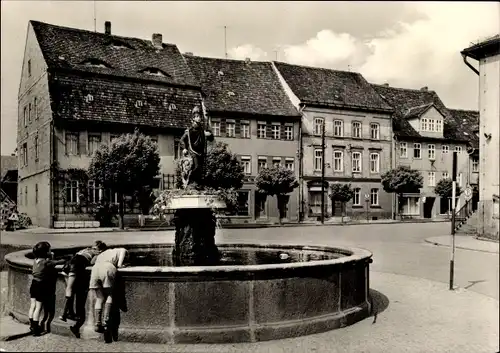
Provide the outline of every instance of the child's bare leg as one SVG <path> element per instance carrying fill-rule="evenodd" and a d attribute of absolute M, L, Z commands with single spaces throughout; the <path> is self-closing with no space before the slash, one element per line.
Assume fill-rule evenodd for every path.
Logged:
<path fill-rule="evenodd" d="M 73 288 L 76 277 L 75 273 L 70 272 L 66 280 L 65 300 L 65 304 L 62 316 L 59 318 L 63 321 L 66 321 L 67 318 L 74 319 L 75 319 L 74 308 L 74 301 Z"/>
<path fill-rule="evenodd" d="M 30 302 L 29 315 L 28 314 L 30 325 L 30 331 L 33 331 L 33 316 L 35 309 L 36 303 L 36 299 L 34 298 L 30 298 Z"/>
<path fill-rule="evenodd" d="M 38 336 L 39 336 L 41 332 L 40 331 L 39 321 L 41 310 L 43 305 L 42 302 L 41 302 L 37 300 L 35 303 L 35 308 L 33 314 L 33 335 Z"/>

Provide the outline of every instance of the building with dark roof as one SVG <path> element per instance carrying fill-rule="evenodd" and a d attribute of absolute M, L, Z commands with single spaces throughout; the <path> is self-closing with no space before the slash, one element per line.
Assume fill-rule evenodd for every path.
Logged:
<path fill-rule="evenodd" d="M 353 199 L 347 205 L 347 215 L 353 218 L 390 218 L 392 211 L 392 200 L 390 195 L 383 191 L 381 184 L 381 175 L 392 167 L 392 132 L 391 117 L 393 108 L 383 100 L 371 85 L 358 73 L 273 62 L 274 67 L 279 74 L 281 82 L 290 99 L 302 114 L 300 153 L 300 187 L 302 216 L 316 219 L 322 212 L 322 192 L 326 190 L 324 210 L 328 216 L 341 217 L 342 203 L 330 199 L 330 186 L 337 183 L 345 184 L 350 183 L 355 192 Z M 325 138 L 324 148 L 322 148 L 322 137 L 323 125 Z"/>
<path fill-rule="evenodd" d="M 480 152 L 479 169 L 479 199 L 478 212 L 479 226 L 476 233 L 489 238 L 499 239 L 500 199 L 500 124 L 500 106 L 499 102 L 500 92 L 500 35 L 496 35 L 473 45 L 461 52 L 465 64 L 479 76 L 479 148 Z M 466 60 L 469 58 L 478 61 L 478 70 Z"/>
<path fill-rule="evenodd" d="M 451 177 L 452 169 L 452 151 L 458 151 L 458 172 L 457 180 L 462 189 L 473 183 L 472 162 L 470 154 L 475 138 L 470 130 L 470 121 L 464 122 L 459 113 L 447 109 L 435 91 L 430 90 L 426 87 L 419 89 L 412 89 L 391 87 L 387 84 L 381 85 L 372 84 L 374 88 L 383 99 L 394 108 L 393 124 L 394 138 L 394 156 L 396 165 L 406 165 L 421 172 L 423 179 L 423 187 L 420 194 L 407 194 L 401 199 L 402 216 L 413 217 L 434 218 L 449 214 L 449 200 L 441 200 L 434 192 L 435 185 L 442 179 Z M 457 206 L 465 203 L 463 195 Z"/>
<path fill-rule="evenodd" d="M 240 207 L 238 213 L 239 219 L 246 218 L 257 221 L 276 220 L 278 216 L 277 199 L 263 197 L 257 192 L 253 181 L 260 168 L 276 164 L 280 164 L 298 173 L 298 165 L 297 154 L 299 139 L 300 114 L 290 101 L 281 84 L 271 62 L 257 62 L 248 60 L 231 60 L 184 55 L 185 59 L 202 88 L 205 107 L 210 120 L 212 130 L 217 140 L 227 143 L 231 151 L 238 155 L 245 168 L 246 177 L 244 186 L 240 193 Z M 294 191 L 290 196 L 287 207 L 282 214 L 287 220 L 296 220 L 298 216 L 298 191 Z"/>
<path fill-rule="evenodd" d="M 18 160 L 17 156 L 13 155 L 2 155 L 0 158 L 0 187 L 2 190 L 4 195 L 10 199 L 13 203 L 17 203 L 17 185 L 18 177 L 17 168 Z"/>
<path fill-rule="evenodd" d="M 112 35 L 110 22 L 105 23 L 105 32 L 101 33 L 52 25 L 35 21 L 29 21 L 18 98 L 19 109 L 18 124 L 19 178 L 19 207 L 21 212 L 27 213 L 35 225 L 47 227 L 56 226 L 74 226 L 74 220 L 91 220 L 78 214 L 79 196 L 83 188 L 89 188 L 89 194 L 94 195 L 92 202 L 96 202 L 106 194 L 113 200 L 113 194 L 93 184 L 85 185 L 69 176 L 60 178 L 72 168 L 87 168 L 92 154 L 100 144 L 105 144 L 121 133 L 132 132 L 136 127 L 157 140 L 161 161 L 161 174 L 158 181 L 161 187 L 165 175 L 174 174 L 175 138 L 181 135 L 188 123 L 186 119 L 194 107 L 202 102 L 201 88 L 176 45 L 163 43 L 161 34 L 153 34 L 151 41 Z"/>

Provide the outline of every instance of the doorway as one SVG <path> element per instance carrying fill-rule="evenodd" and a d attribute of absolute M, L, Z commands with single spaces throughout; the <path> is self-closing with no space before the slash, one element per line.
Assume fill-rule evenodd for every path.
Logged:
<path fill-rule="evenodd" d="M 435 200 L 435 197 L 426 197 L 426 200 L 424 204 L 424 210 L 423 214 L 424 218 L 432 218 L 432 211 Z"/>

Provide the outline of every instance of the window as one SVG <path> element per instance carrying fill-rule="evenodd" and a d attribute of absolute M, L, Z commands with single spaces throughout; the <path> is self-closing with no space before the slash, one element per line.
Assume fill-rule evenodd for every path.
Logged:
<path fill-rule="evenodd" d="M 251 174 L 251 157 L 249 156 L 243 156 L 241 157 L 241 161 L 244 171 L 244 173 L 248 175 Z"/>
<path fill-rule="evenodd" d="M 477 158 L 473 158 L 472 161 L 472 172 L 479 172 L 479 160 Z"/>
<path fill-rule="evenodd" d="M 442 132 L 443 130 L 443 120 L 441 119 L 437 119 L 436 122 L 436 132 Z"/>
<path fill-rule="evenodd" d="M 361 193 L 360 195 L 361 190 L 360 188 L 356 188 L 352 191 L 354 191 L 353 198 L 353 205 L 356 206 L 360 206 L 361 204 L 361 198 L 360 200 Z"/>
<path fill-rule="evenodd" d="M 35 204 L 38 204 L 38 184 L 35 184 Z"/>
<path fill-rule="evenodd" d="M 371 139 L 378 140 L 380 139 L 380 125 L 377 123 L 372 123 L 370 124 L 370 128 L 371 134 L 370 132 Z"/>
<path fill-rule="evenodd" d="M 221 128 L 220 123 L 219 121 L 213 121 L 211 122 L 212 132 L 214 136 L 220 136 L 221 132 Z"/>
<path fill-rule="evenodd" d="M 66 187 L 65 185 L 66 191 L 66 202 L 69 203 L 77 203 L 79 200 L 79 185 L 78 181 L 74 180 L 71 180 L 66 182 Z"/>
<path fill-rule="evenodd" d="M 138 100 L 135 102 L 135 106 L 136 108 L 143 107 L 143 102 L 140 100 Z"/>
<path fill-rule="evenodd" d="M 293 126 L 285 126 L 285 139 L 288 140 L 293 140 Z"/>
<path fill-rule="evenodd" d="M 428 147 L 428 156 L 429 160 L 435 160 L 435 145 L 433 144 L 429 144 Z"/>
<path fill-rule="evenodd" d="M 443 145 L 442 148 L 442 152 L 443 154 L 447 154 L 449 151 L 449 146 L 445 145 Z"/>
<path fill-rule="evenodd" d="M 39 156 L 39 152 L 38 139 L 38 135 L 36 135 L 34 139 L 35 156 L 35 160 L 38 160 Z"/>
<path fill-rule="evenodd" d="M 249 201 L 248 203 L 249 195 L 249 191 L 238 191 L 237 200 L 237 206 L 236 215 L 241 216 L 248 216 L 249 214 Z"/>
<path fill-rule="evenodd" d="M 333 162 L 334 171 L 337 172 L 342 172 L 343 170 L 343 151 L 334 151 L 334 158 Z"/>
<path fill-rule="evenodd" d="M 431 132 L 435 132 L 435 120 L 433 119 L 429 119 L 428 128 L 429 131 Z"/>
<path fill-rule="evenodd" d="M 280 139 L 280 133 L 281 133 L 280 129 L 280 125 L 274 124 L 272 126 L 272 138 L 275 139 Z"/>
<path fill-rule="evenodd" d="M 435 187 L 436 185 L 436 183 L 435 172 L 428 172 L 428 183 L 429 187 Z"/>
<path fill-rule="evenodd" d="M 420 215 L 419 198 L 417 197 L 403 197 L 402 202 L 402 213 L 406 215 Z"/>
<path fill-rule="evenodd" d="M 88 180 L 88 201 L 91 203 L 97 203 L 101 201 L 103 192 L 102 186 L 98 183 L 92 180 Z"/>
<path fill-rule="evenodd" d="M 420 122 L 420 127 L 421 131 L 427 131 L 427 120 L 426 118 L 422 118 Z"/>
<path fill-rule="evenodd" d="M 378 206 L 379 204 L 379 189 L 376 188 L 372 188 L 370 194 L 370 198 L 371 206 Z"/>
<path fill-rule="evenodd" d="M 339 120 L 335 120 L 334 123 L 334 136 L 343 136 L 343 121 Z"/>
<path fill-rule="evenodd" d="M 314 170 L 317 171 L 321 171 L 322 169 L 322 164 L 323 156 L 322 149 L 314 149 Z"/>
<path fill-rule="evenodd" d="M 457 182 L 458 186 L 462 187 L 463 186 L 462 181 L 463 183 L 463 173 L 459 172 L 461 173 L 458 173 L 458 175 Z"/>
<path fill-rule="evenodd" d="M 443 172 L 442 175 L 442 179 L 446 179 L 450 178 L 449 173 L 447 172 Z"/>
<path fill-rule="evenodd" d="M 94 98 L 93 95 L 89 94 L 87 94 L 84 99 L 86 99 L 84 100 L 88 103 L 93 102 Z"/>
<path fill-rule="evenodd" d="M 235 123 L 233 122 L 227 122 L 226 125 L 226 136 L 229 137 L 235 137 Z"/>
<path fill-rule="evenodd" d="M 352 137 L 355 138 L 361 138 L 362 136 L 362 124 L 359 122 L 353 122 L 352 125 Z"/>
<path fill-rule="evenodd" d="M 359 152 L 353 152 L 352 155 L 352 172 L 361 172 L 362 165 L 361 162 L 361 153 Z"/>
<path fill-rule="evenodd" d="M 460 146 L 455 146 L 455 152 L 460 153 L 458 154 L 462 153 L 462 147 Z"/>
<path fill-rule="evenodd" d="M 23 110 L 23 123 L 24 127 L 27 127 L 28 123 L 28 108 L 25 106 Z"/>
<path fill-rule="evenodd" d="M 250 138 L 250 126 L 248 122 L 241 122 L 241 128 L 240 135 L 241 133 L 241 138 Z"/>
<path fill-rule="evenodd" d="M 23 165 L 26 166 L 28 165 L 28 154 L 27 143 L 25 142 L 22 146 L 22 155 Z"/>
<path fill-rule="evenodd" d="M 121 136 L 118 134 L 111 134 L 110 137 L 110 142 L 113 143 L 113 141 L 119 138 Z"/>
<path fill-rule="evenodd" d="M 265 168 L 267 168 L 267 157 L 258 157 L 258 171 L 260 171 Z"/>
<path fill-rule="evenodd" d="M 101 144 L 101 135 L 99 134 L 89 134 L 88 139 L 88 154 L 91 156 L 97 151 Z"/>
<path fill-rule="evenodd" d="M 323 135 L 322 134 L 324 123 L 324 119 L 322 118 L 314 118 L 314 125 L 313 130 L 314 128 L 313 134 L 319 136 Z"/>
<path fill-rule="evenodd" d="M 32 105 L 30 102 L 28 105 L 28 121 L 31 122 L 32 118 Z"/>
<path fill-rule="evenodd" d="M 294 158 L 286 158 L 285 161 L 285 168 L 292 171 L 294 170 Z"/>
<path fill-rule="evenodd" d="M 417 159 L 420 159 L 421 157 L 421 144 L 419 143 L 414 143 L 414 155 L 413 157 Z"/>
<path fill-rule="evenodd" d="M 260 122 L 258 122 L 257 127 L 257 137 L 263 139 L 267 138 L 266 137 L 266 123 Z"/>
<path fill-rule="evenodd" d="M 321 205 L 322 207 L 321 198 L 321 191 L 310 191 L 308 201 L 309 199 L 309 213 L 312 214 L 321 214 Z M 325 195 L 325 204 L 327 199 Z"/>
<path fill-rule="evenodd" d="M 79 137 L 78 133 L 68 132 L 66 132 L 65 136 L 66 154 L 69 155 L 78 155 L 78 143 Z"/>
<path fill-rule="evenodd" d="M 407 158 L 408 156 L 407 143 L 405 142 L 401 142 L 400 145 L 400 157 L 403 158 Z"/>
<path fill-rule="evenodd" d="M 39 117 L 38 110 L 38 106 L 37 97 L 35 97 L 34 100 L 34 118 L 36 121 Z"/>
<path fill-rule="evenodd" d="M 30 77 L 32 73 L 31 60 L 30 58 L 27 63 L 28 75 Z"/>
<path fill-rule="evenodd" d="M 279 157 L 273 157 L 273 166 L 275 167 L 279 167 L 281 164 L 281 158 Z"/>
<path fill-rule="evenodd" d="M 373 173 L 379 173 L 380 169 L 380 155 L 377 153 L 371 153 L 370 156 L 370 172 Z"/>

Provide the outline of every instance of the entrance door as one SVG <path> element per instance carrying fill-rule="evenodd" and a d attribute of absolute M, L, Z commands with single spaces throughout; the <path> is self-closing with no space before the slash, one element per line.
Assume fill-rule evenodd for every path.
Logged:
<path fill-rule="evenodd" d="M 432 218 L 432 211 L 435 200 L 435 197 L 426 197 L 426 201 L 424 204 L 424 218 Z"/>
<path fill-rule="evenodd" d="M 342 203 L 333 199 L 332 202 L 332 215 L 333 217 L 338 216 L 342 216 L 342 211 L 343 211 L 342 207 Z"/>

